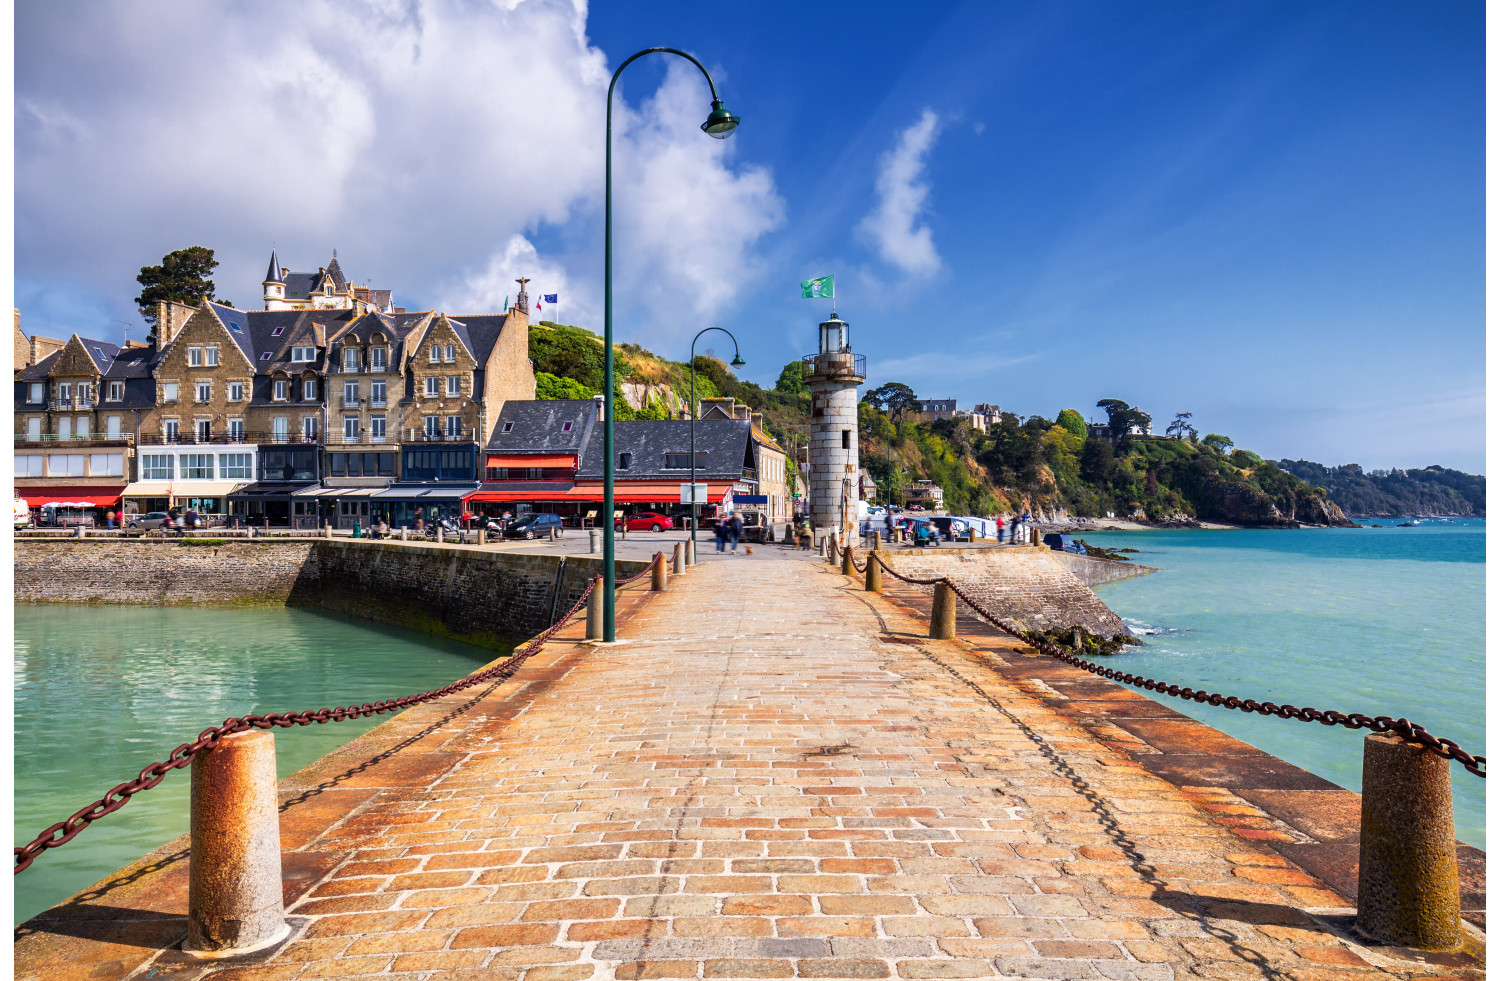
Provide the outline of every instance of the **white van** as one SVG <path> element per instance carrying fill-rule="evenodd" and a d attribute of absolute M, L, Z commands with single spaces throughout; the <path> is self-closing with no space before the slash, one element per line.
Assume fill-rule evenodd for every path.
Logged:
<path fill-rule="evenodd" d="M 27 503 L 23 498 L 15 497 L 13 509 L 14 528 L 18 530 L 27 527 L 31 524 L 32 520 L 31 512 Z"/>

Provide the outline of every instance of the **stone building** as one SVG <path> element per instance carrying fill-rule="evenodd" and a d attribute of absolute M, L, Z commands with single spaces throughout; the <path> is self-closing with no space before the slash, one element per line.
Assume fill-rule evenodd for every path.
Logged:
<path fill-rule="evenodd" d="M 360 314 L 368 310 L 388 314 L 405 312 L 392 307 L 392 290 L 373 288 L 352 283 L 345 276 L 339 264 L 336 249 L 327 267 L 319 267 L 316 273 L 293 272 L 280 265 L 274 248 L 263 284 L 263 301 L 265 311 L 316 309 L 356 309 Z"/>
<path fill-rule="evenodd" d="M 768 498 L 763 510 L 771 521 L 789 520 L 792 516 L 792 501 L 787 482 L 787 454 L 777 441 L 765 431 L 762 413 L 752 411 L 749 406 L 738 403 L 733 397 L 699 399 L 699 420 L 720 419 L 750 421 L 759 496 Z"/>
<path fill-rule="evenodd" d="M 856 532 L 858 518 L 859 470 L 857 389 L 864 379 L 864 357 L 853 353 L 849 343 L 848 324 L 834 316 L 819 325 L 819 352 L 803 359 L 812 396 L 808 475 L 809 513 L 814 529 L 836 528 L 842 541 L 851 541 Z"/>

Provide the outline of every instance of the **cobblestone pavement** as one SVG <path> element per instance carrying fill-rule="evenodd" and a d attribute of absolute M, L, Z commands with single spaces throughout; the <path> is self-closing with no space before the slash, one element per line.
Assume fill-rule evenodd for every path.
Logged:
<path fill-rule="evenodd" d="M 513 717 L 495 717 L 457 731 L 444 747 L 458 762 L 421 789 L 386 793 L 322 834 L 318 848 L 353 850 L 351 857 L 290 911 L 311 922 L 267 963 L 220 970 L 219 981 L 315 977 L 504 978 L 805 977 L 1278 978 L 1317 981 L 1365 976 L 1434 977 L 1458 971 L 1401 962 L 1357 945 L 1306 912 L 1343 903 L 1281 857 L 1211 821 L 1204 807 L 984 667 L 982 652 L 923 639 L 924 625 L 818 563 L 747 561 L 702 565 L 638 611 L 620 632 L 628 642 L 589 653 Z"/>

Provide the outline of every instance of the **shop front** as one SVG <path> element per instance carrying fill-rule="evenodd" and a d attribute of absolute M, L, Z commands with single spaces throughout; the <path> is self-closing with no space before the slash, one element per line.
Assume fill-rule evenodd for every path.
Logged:
<path fill-rule="evenodd" d="M 238 519 L 242 522 L 258 526 L 292 527 L 293 499 L 296 492 L 318 487 L 316 483 L 303 482 L 295 483 L 261 481 L 241 488 L 227 496 L 231 520 Z"/>
<path fill-rule="evenodd" d="M 247 481 L 230 481 L 188 480 L 166 481 L 145 480 L 131 483 L 123 489 L 124 511 L 128 514 L 142 514 L 155 511 L 194 510 L 203 515 L 226 517 L 229 513 L 229 496 L 246 485 Z"/>
<path fill-rule="evenodd" d="M 106 514 L 112 510 L 118 514 L 121 509 L 121 496 L 125 487 L 58 485 L 16 486 L 15 495 L 25 501 L 37 524 L 82 524 L 104 528 Z"/>
<path fill-rule="evenodd" d="M 415 484 L 395 484 L 372 495 L 369 499 L 368 517 L 371 521 L 386 520 L 393 529 L 414 527 L 419 517 L 427 527 L 443 520 L 459 521 L 464 511 L 464 501 L 478 489 L 477 483 L 459 485 L 440 486 Z"/>

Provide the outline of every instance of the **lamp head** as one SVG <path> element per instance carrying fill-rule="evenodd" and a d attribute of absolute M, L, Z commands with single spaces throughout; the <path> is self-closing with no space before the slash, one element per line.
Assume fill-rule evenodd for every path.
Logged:
<path fill-rule="evenodd" d="M 735 129 L 739 123 L 739 117 L 731 114 L 724 106 L 721 100 L 713 99 L 711 111 L 701 128 L 706 134 L 717 139 L 726 139 Z"/>
<path fill-rule="evenodd" d="M 741 357 L 737 350 L 735 357 L 730 363 L 731 367 L 737 368 L 745 366 L 746 362 Z"/>

